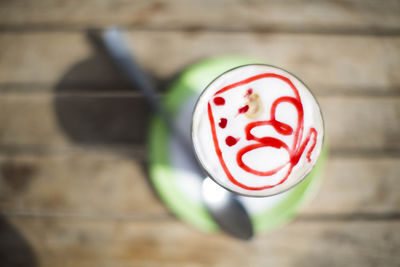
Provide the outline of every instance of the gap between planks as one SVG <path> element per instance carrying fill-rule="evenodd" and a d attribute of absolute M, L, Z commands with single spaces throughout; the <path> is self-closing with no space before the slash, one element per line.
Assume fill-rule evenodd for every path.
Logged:
<path fill-rule="evenodd" d="M 116 84 L 104 85 L 104 83 L 96 84 L 98 83 L 75 83 L 63 86 L 63 91 L 54 91 L 54 85 L 42 83 L 0 83 L 0 95 L 20 96 L 29 95 L 41 95 L 50 94 L 59 97 L 143 97 L 142 93 L 133 88 L 120 84 Z M 350 90 L 347 88 L 328 88 L 324 85 L 324 90 L 316 92 L 313 94 L 318 97 L 340 97 L 344 96 L 349 97 L 400 97 L 400 87 L 372 88 L 367 88 L 363 87 L 362 89 L 353 88 Z M 157 94 L 159 98 L 165 96 L 164 89 L 169 87 L 163 83 L 157 88 L 161 88 L 161 92 Z M 116 89 L 110 90 L 110 88 L 118 88 Z M 80 91 L 76 92 L 77 88 Z"/>
<path fill-rule="evenodd" d="M 344 27 L 331 27 L 327 28 L 323 27 L 288 27 L 276 26 L 272 27 L 264 26 L 260 26 L 248 28 L 216 27 L 192 26 L 170 27 L 145 27 L 133 25 L 123 25 L 122 28 L 129 31 L 158 32 L 166 33 L 171 32 L 194 33 L 204 33 L 208 32 L 213 33 L 224 33 L 222 34 L 235 33 L 264 34 L 290 34 L 301 35 L 305 34 L 310 35 L 324 35 L 347 36 L 370 36 L 393 37 L 400 36 L 400 29 L 380 28 L 369 28 L 342 26 Z M 29 33 L 64 32 L 69 33 L 84 32 L 92 30 L 96 30 L 101 31 L 108 27 L 92 26 L 94 27 L 64 25 L 60 24 L 56 25 L 42 24 L 21 24 L 17 25 L 13 24 L 0 24 L 0 33 L 18 33 L 22 34 Z"/>
<path fill-rule="evenodd" d="M 146 148 L 146 144 L 138 144 L 134 145 L 130 144 L 124 145 L 83 145 L 81 144 L 77 145 L 53 146 L 31 145 L 10 145 L 4 144 L 0 146 L 0 157 L 10 157 L 26 155 L 27 156 L 32 155 L 45 156 L 68 155 L 74 155 L 78 156 L 82 154 L 87 154 L 88 149 L 90 149 L 91 153 L 106 153 L 112 151 L 111 153 L 117 153 L 123 155 L 130 155 L 132 159 L 140 161 L 147 161 L 149 156 Z M 358 149 L 330 148 L 329 151 L 329 157 L 333 159 L 343 158 L 350 159 L 371 159 L 400 158 L 400 150 L 387 147 L 388 148 L 372 149 Z"/>
<path fill-rule="evenodd" d="M 107 214 L 85 213 L 52 212 L 44 211 L 33 212 L 31 211 L 12 211 L 2 210 L 0 214 L 7 217 L 31 219 L 43 218 L 50 219 L 84 220 L 105 221 L 174 221 L 178 219 L 175 216 L 167 212 L 162 214 L 148 214 L 144 213 L 124 214 Z M 314 222 L 337 221 L 339 222 L 354 221 L 400 221 L 400 213 L 396 211 L 391 212 L 378 213 L 370 212 L 356 212 L 349 214 L 347 213 L 343 214 L 339 213 L 333 214 L 326 214 L 322 213 L 314 214 L 300 213 L 295 219 L 296 221 L 307 222 Z"/>

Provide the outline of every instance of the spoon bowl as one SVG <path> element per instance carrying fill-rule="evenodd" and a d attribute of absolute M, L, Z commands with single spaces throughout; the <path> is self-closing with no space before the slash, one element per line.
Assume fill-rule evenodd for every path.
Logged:
<path fill-rule="evenodd" d="M 247 212 L 238 200 L 235 195 L 220 186 L 208 177 L 202 181 L 202 197 L 203 201 L 207 207 L 210 214 L 213 218 L 224 231 L 243 240 L 249 240 L 253 235 L 253 228 L 248 226 L 252 224 Z"/>

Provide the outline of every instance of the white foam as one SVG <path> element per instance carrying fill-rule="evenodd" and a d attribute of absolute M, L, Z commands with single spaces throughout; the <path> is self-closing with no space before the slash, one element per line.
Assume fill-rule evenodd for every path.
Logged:
<path fill-rule="evenodd" d="M 268 65 L 247 65 L 230 71 L 219 77 L 207 87 L 200 97 L 193 113 L 192 135 L 195 151 L 201 164 L 213 179 L 226 188 L 243 195 L 256 196 L 266 196 L 276 194 L 286 190 L 299 182 L 310 172 L 320 153 L 322 146 L 324 131 L 320 109 L 314 97 L 302 82 L 286 71 Z M 294 134 L 288 135 L 283 135 L 270 125 L 257 126 L 250 131 L 256 137 L 272 137 L 285 143 L 289 148 L 275 148 L 271 146 L 264 146 L 243 154 L 242 160 L 248 167 L 261 172 L 269 171 L 279 166 L 283 167 L 273 175 L 257 175 L 238 165 L 237 157 L 239 151 L 245 147 L 252 145 L 261 144 L 260 141 L 246 139 L 245 126 L 249 123 L 257 121 L 271 121 L 271 106 L 279 97 L 290 97 L 294 99 L 299 99 L 302 104 L 304 113 L 303 126 L 303 133 L 298 135 L 302 138 L 297 143 L 297 148 L 292 148 L 295 141 Z M 276 108 L 275 119 L 290 126 L 295 131 L 301 122 L 298 118 L 298 113 L 294 105 L 287 102 L 281 102 Z M 246 104 L 253 105 L 259 105 L 259 112 L 252 117 L 247 114 L 238 114 L 238 109 Z M 305 142 L 306 137 L 312 127 L 317 131 L 315 146 L 310 155 L 311 162 L 307 160 L 307 154 L 313 144 L 313 134 L 308 142 Z M 290 154 L 294 154 L 302 144 L 305 144 L 305 149 L 296 165 L 290 163 Z M 255 76 L 259 77 L 236 86 L 223 92 L 215 94 L 222 89 L 237 82 L 241 82 Z M 225 140 L 228 136 L 236 137 L 239 141 L 234 145 L 228 146 Z M 258 95 L 259 103 L 251 102 L 249 96 L 245 96 L 251 87 L 252 91 L 251 96 Z M 213 102 L 215 97 L 221 97 L 225 99 L 225 105 L 217 105 Z M 226 128 L 221 128 L 218 124 L 221 118 L 226 118 L 228 122 Z M 220 158 L 215 150 L 217 146 L 222 152 Z M 210 114 L 214 117 L 214 125 L 210 124 Z M 227 166 L 225 171 L 221 164 L 221 160 Z M 215 129 L 215 143 L 212 132 L 212 128 Z M 253 187 L 257 190 L 246 189 L 242 187 Z M 258 189 L 266 186 L 273 186 L 266 189 Z M 243 186 L 232 183 L 232 179 Z M 271 73 L 280 77 L 271 77 Z M 291 82 L 296 89 L 289 86 Z M 297 89 L 299 96 L 295 96 Z M 208 105 L 211 111 L 209 115 Z M 287 177 L 283 183 L 282 180 Z"/>

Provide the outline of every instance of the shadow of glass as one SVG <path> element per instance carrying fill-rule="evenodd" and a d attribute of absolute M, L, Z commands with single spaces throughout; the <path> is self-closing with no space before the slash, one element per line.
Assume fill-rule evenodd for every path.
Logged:
<path fill-rule="evenodd" d="M 25 267 L 34 267 L 38 266 L 38 262 L 34 252 L 28 242 L 18 230 L 7 221 L 4 217 L 0 215 L 0 266 Z"/>
<path fill-rule="evenodd" d="M 132 157 L 140 164 L 149 187 L 154 195 L 158 198 L 149 179 L 147 157 L 135 156 L 138 146 L 143 151 L 147 140 L 152 112 L 150 107 L 138 89 L 134 87 L 114 64 L 105 51 L 98 38 L 98 33 L 94 31 L 87 31 L 87 39 L 92 48 L 92 56 L 72 66 L 60 79 L 54 89 L 54 97 L 53 102 L 55 114 L 58 123 L 68 138 L 76 144 L 88 148 L 101 147 L 112 153 L 120 154 L 125 157 Z M 168 81 L 156 80 L 150 77 L 161 92 Z"/>

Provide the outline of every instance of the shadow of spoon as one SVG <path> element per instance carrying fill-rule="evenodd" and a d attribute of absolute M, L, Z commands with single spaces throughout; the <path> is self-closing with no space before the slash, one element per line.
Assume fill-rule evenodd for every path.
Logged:
<path fill-rule="evenodd" d="M 206 176 L 195 159 L 195 155 L 190 142 L 182 133 L 163 104 L 157 96 L 158 93 L 156 88 L 147 77 L 136 62 L 126 45 L 120 30 L 116 28 L 109 28 L 103 32 L 98 37 L 98 41 L 103 45 L 104 49 L 113 62 L 118 67 L 131 83 L 135 85 L 143 94 L 151 106 L 159 115 L 177 138 L 182 149 L 193 162 L 193 172 L 200 174 L 200 178 Z M 223 231 L 237 238 L 245 240 L 251 239 L 253 235 L 253 227 L 249 215 L 241 203 L 234 194 L 224 189 L 217 184 L 210 178 L 203 179 L 202 192 L 203 202 L 211 216 Z"/>

